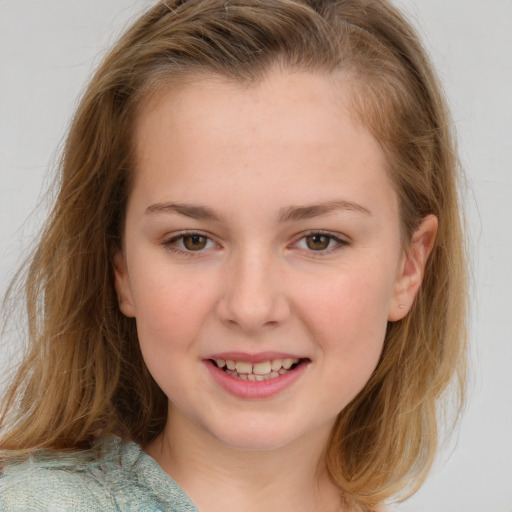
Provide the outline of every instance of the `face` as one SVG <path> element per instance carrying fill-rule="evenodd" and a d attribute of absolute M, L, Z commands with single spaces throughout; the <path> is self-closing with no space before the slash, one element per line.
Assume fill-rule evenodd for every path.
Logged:
<path fill-rule="evenodd" d="M 271 449 L 301 440 L 305 436 L 328 431 L 336 417 L 364 386 L 379 361 L 388 321 L 401 319 L 414 299 L 433 234 L 421 228 L 405 252 L 401 239 L 397 200 L 380 147 L 370 134 L 353 120 L 348 109 L 350 90 L 341 81 L 319 75 L 274 71 L 261 83 L 247 88 L 212 77 L 160 95 L 144 107 L 135 130 L 136 168 L 127 210 L 123 251 L 116 255 L 116 285 L 123 314 L 136 318 L 141 348 L 147 367 L 171 402 L 170 418 L 232 448 Z"/>

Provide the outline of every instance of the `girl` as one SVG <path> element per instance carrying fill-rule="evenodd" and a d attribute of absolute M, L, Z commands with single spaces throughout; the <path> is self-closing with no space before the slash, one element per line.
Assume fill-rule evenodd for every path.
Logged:
<path fill-rule="evenodd" d="M 444 99 L 417 36 L 398 11 L 385 0 L 176 0 L 157 3 L 126 32 L 96 72 L 76 113 L 62 158 L 58 197 L 30 265 L 26 281 L 30 346 L 2 407 L 0 444 L 3 469 L 0 491 L 2 511 L 229 511 L 233 510 L 328 511 L 380 510 L 385 501 L 414 492 L 425 477 L 436 453 L 437 402 L 454 377 L 463 398 L 466 292 L 463 241 L 457 197 L 457 161 Z"/>

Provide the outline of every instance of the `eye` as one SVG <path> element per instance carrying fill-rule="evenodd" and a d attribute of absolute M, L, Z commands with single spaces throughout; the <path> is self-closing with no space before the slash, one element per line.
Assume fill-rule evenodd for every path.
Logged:
<path fill-rule="evenodd" d="M 323 232 L 311 232 L 300 238 L 296 244 L 296 247 L 309 251 L 320 253 L 327 252 L 336 248 L 347 244 L 347 242 L 332 234 Z"/>
<path fill-rule="evenodd" d="M 189 233 L 182 233 L 171 238 L 165 241 L 164 245 L 170 249 L 177 252 L 191 253 L 192 252 L 199 252 L 219 246 L 205 234 L 197 232 L 191 232 Z"/>
<path fill-rule="evenodd" d="M 195 234 L 193 235 L 187 235 L 182 237 L 182 242 L 184 247 L 188 250 L 193 251 L 197 251 L 202 250 L 206 247 L 208 242 L 208 238 L 202 235 Z"/>
<path fill-rule="evenodd" d="M 318 234 L 310 235 L 305 237 L 305 241 L 308 248 L 315 251 L 318 250 L 326 250 L 330 245 L 332 240 L 329 236 Z"/>

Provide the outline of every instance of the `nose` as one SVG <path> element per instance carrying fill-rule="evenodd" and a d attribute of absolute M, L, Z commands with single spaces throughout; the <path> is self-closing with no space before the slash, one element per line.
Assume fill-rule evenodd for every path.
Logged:
<path fill-rule="evenodd" d="M 278 261 L 270 255 L 255 251 L 245 251 L 245 253 L 233 258 L 225 272 L 221 297 L 218 303 L 217 314 L 220 321 L 232 328 L 238 328 L 250 334 L 260 330 L 277 326 L 286 321 L 290 314 L 290 306 L 289 301 L 284 291 L 284 276 Z"/>

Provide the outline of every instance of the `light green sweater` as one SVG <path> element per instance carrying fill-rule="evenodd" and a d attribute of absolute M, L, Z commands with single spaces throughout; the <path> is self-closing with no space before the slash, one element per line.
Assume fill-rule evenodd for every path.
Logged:
<path fill-rule="evenodd" d="M 92 463 L 84 462 L 83 456 L 78 454 L 64 459 L 51 459 L 40 457 L 33 457 L 28 461 L 21 463 L 8 465 L 0 478 L 0 512 L 179 512 L 198 512 L 198 510 L 179 486 L 159 467 L 157 463 L 136 444 L 132 442 L 124 442 L 115 436 L 100 444 L 100 457 Z"/>

